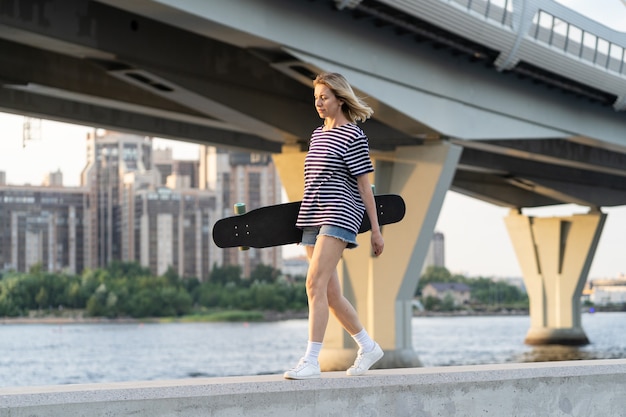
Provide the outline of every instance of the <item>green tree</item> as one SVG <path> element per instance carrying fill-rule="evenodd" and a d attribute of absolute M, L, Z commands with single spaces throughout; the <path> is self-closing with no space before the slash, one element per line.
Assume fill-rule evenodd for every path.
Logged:
<path fill-rule="evenodd" d="M 277 281 L 281 274 L 281 271 L 267 265 L 260 264 L 255 267 L 250 276 L 250 281 L 254 282 L 269 283 L 273 283 Z"/>
<path fill-rule="evenodd" d="M 103 282 L 89 298 L 86 305 L 86 313 L 90 316 L 98 317 L 103 316 L 108 317 L 112 314 L 108 311 L 107 304 L 108 293 L 106 286 Z"/>
<path fill-rule="evenodd" d="M 133 278 L 145 276 L 151 276 L 152 274 L 149 268 L 141 266 L 138 262 L 134 262 L 112 261 L 105 269 L 111 277 L 116 277 Z"/>
<path fill-rule="evenodd" d="M 457 274 L 453 276 L 445 267 L 433 266 L 429 266 L 421 277 L 419 281 L 417 289 L 415 295 L 420 296 L 422 291 L 424 287 L 430 283 L 467 283 L 467 278 L 462 275 Z"/>
<path fill-rule="evenodd" d="M 211 282 L 205 282 L 201 284 L 194 290 L 193 297 L 194 300 L 197 305 L 209 308 L 213 308 L 220 305 L 221 292 L 224 288 L 220 285 L 218 285 Z"/>
<path fill-rule="evenodd" d="M 214 265 L 211 271 L 209 279 L 212 283 L 224 285 L 231 283 L 237 285 L 241 283 L 241 279 L 242 271 L 241 267 L 237 265 L 233 265 L 219 266 Z"/>
<path fill-rule="evenodd" d="M 450 311 L 454 311 L 456 309 L 454 297 L 449 293 L 447 293 L 441 301 L 440 307 L 441 311 L 450 312 Z"/>
<path fill-rule="evenodd" d="M 37 304 L 40 309 L 46 308 L 48 305 L 48 293 L 44 287 L 40 287 L 38 292 L 36 296 L 35 295 L 35 300 Z"/>
<path fill-rule="evenodd" d="M 440 301 L 437 297 L 429 296 L 424 299 L 423 301 L 424 309 L 428 311 L 432 311 L 439 310 L 441 303 L 441 299 Z"/>
<path fill-rule="evenodd" d="M 195 278 L 181 279 L 171 268 L 163 276 L 153 277 L 147 268 L 143 268 L 136 263 L 113 262 L 106 269 L 84 270 L 81 276 L 46 273 L 37 265 L 27 274 L 5 273 L 0 280 L 0 315 L 9 316 L 26 315 L 31 309 L 67 306 L 74 308 L 84 308 L 86 314 L 91 316 L 122 317 L 176 316 L 190 313 L 195 306 L 213 308 L 255 310 L 303 310 L 307 302 L 304 282 L 293 284 L 279 280 L 280 271 L 268 266 L 255 267 L 251 279 L 242 280 L 240 266 L 215 267 L 211 275 L 213 279 L 202 283 Z"/>
<path fill-rule="evenodd" d="M 284 296 L 279 293 L 277 293 L 275 285 L 260 283 L 252 286 L 250 290 L 252 294 L 252 298 L 256 307 L 256 308 L 264 310 L 273 310 L 284 311 L 287 305 L 287 301 Z"/>
<path fill-rule="evenodd" d="M 470 280 L 467 282 L 471 289 L 472 299 L 473 302 L 489 306 L 499 306 L 516 304 L 520 306 L 527 306 L 528 302 L 528 295 L 519 288 L 504 281 L 494 281 L 491 279 L 480 277 L 479 278 Z"/>
<path fill-rule="evenodd" d="M 172 266 L 169 266 L 167 270 L 163 276 L 167 281 L 170 285 L 177 286 L 180 282 L 180 278 L 178 274 Z"/>

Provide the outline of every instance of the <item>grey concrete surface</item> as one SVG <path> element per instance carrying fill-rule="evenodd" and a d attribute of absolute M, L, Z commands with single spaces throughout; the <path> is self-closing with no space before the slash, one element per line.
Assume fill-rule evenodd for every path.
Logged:
<path fill-rule="evenodd" d="M 285 381 L 281 375 L 132 382 L 101 384 L 8 388 L 0 389 L 0 417 L 148 416 L 153 417 L 178 416 L 400 416 L 600 416 L 626 416 L 626 360 L 604 360 L 405 369 L 374 370 L 361 377 L 348 377 L 342 372 L 323 373 L 322 379 L 305 381 Z"/>

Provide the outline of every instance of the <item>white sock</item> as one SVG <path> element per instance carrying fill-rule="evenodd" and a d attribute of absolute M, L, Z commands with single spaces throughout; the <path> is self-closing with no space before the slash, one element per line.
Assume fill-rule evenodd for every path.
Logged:
<path fill-rule="evenodd" d="M 362 352 L 369 352 L 373 350 L 375 346 L 375 343 L 368 334 L 364 327 L 360 332 L 351 336 L 356 342 L 359 346 Z"/>
<path fill-rule="evenodd" d="M 322 347 L 322 343 L 309 341 L 308 343 L 306 352 L 304 357 L 305 361 L 313 363 L 318 363 L 318 358 Z"/>

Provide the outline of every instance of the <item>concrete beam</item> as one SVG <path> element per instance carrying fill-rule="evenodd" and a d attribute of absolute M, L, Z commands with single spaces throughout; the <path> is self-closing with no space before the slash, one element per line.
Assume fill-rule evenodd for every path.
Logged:
<path fill-rule="evenodd" d="M 464 146 L 491 152 L 498 154 L 530 159 L 537 161 L 579 169 L 626 177 L 626 172 L 622 169 L 626 164 L 626 148 L 604 148 L 585 143 L 586 138 L 573 137 L 569 140 L 547 138 L 539 140 L 491 140 L 476 142 L 463 142 Z"/>
<path fill-rule="evenodd" d="M 522 188 L 517 184 L 512 183 L 510 179 L 506 177 L 506 174 L 490 172 L 486 173 L 472 170 L 472 167 L 459 165 L 450 190 L 500 206 L 507 206 L 512 208 L 523 207 L 532 207 L 562 204 L 562 200 L 557 200 L 534 192 L 530 190 Z"/>
<path fill-rule="evenodd" d="M 200 144 L 211 145 L 265 152 L 276 152 L 280 150 L 280 144 L 246 132 L 224 129 L 208 120 L 202 120 L 170 112 L 144 112 L 141 107 L 128 105 L 122 108 L 116 107 L 107 102 L 99 102 L 87 103 L 83 101 L 62 99 L 52 96 L 33 93 L 23 90 L 0 88 L 0 111 L 25 115 L 70 123 L 74 123 L 106 129 L 192 142 Z"/>
<path fill-rule="evenodd" d="M 284 380 L 281 375 L 116 383 L 13 388 L 0 389 L 0 417 L 29 416 L 33 417 L 126 416 L 140 417 L 253 416 L 366 416 L 444 416 L 467 417 L 481 416 L 619 416 L 626 410 L 626 360 L 580 361 L 383 370 L 371 371 L 364 377 L 348 377 L 342 372 L 323 373 L 322 379 L 303 381 Z"/>

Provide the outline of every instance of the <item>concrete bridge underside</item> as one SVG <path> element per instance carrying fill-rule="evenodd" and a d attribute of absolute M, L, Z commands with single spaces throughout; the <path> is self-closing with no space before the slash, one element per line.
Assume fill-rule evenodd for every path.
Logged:
<path fill-rule="evenodd" d="M 530 343 L 587 343 L 576 304 L 605 219 L 599 208 L 626 204 L 626 114 L 613 110 L 614 94 L 584 86 L 547 71 L 497 71 L 493 66 L 500 53 L 391 7 L 388 2 L 364 1 L 353 9 L 341 9 L 331 0 L 240 0 L 236 1 L 126 0 L 17 0 L 0 2 L 0 111 L 194 142 L 273 153 L 290 199 L 299 199 L 302 185 L 302 162 L 311 130 L 321 123 L 313 108 L 311 78 L 319 71 L 341 71 L 376 110 L 374 118 L 365 124 L 375 162 L 377 191 L 399 193 L 407 200 L 408 215 L 402 223 L 383 228 L 388 250 L 379 260 L 370 257 L 366 239 L 358 250 L 347 253 L 340 268 L 344 287 L 370 331 L 387 352 L 387 367 L 419 364 L 411 347 L 410 304 L 443 199 L 449 189 L 513 210 L 506 220 L 531 296 L 531 328 L 526 340 Z M 589 215 L 547 221 L 522 215 L 522 208 L 574 203 L 591 207 Z M 353 357 L 351 340 L 332 322 L 327 339 L 326 369 L 344 367 L 329 358 Z"/>

